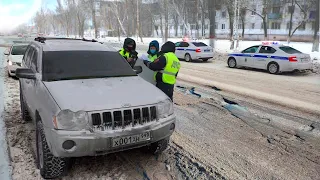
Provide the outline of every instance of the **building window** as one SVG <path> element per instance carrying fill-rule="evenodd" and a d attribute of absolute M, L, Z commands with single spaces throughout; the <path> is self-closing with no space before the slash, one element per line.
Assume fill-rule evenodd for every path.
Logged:
<path fill-rule="evenodd" d="M 305 30 L 306 28 L 306 23 L 304 22 L 300 25 L 299 30 Z"/>
<path fill-rule="evenodd" d="M 238 24 L 238 29 L 242 29 L 242 24 Z"/>
<path fill-rule="evenodd" d="M 207 29 L 209 28 L 209 25 L 207 24 L 205 24 L 204 28 Z"/>
<path fill-rule="evenodd" d="M 256 13 L 256 9 L 253 9 L 253 11 L 251 11 L 251 15 L 256 15 L 255 11 Z"/>
<path fill-rule="evenodd" d="M 261 25 L 261 29 L 264 29 L 264 25 L 262 21 Z M 268 30 L 269 27 L 268 22 L 267 24 L 266 22 L 267 28 Z"/>
<path fill-rule="evenodd" d="M 272 13 L 274 13 L 279 14 L 280 12 L 280 7 L 273 7 L 272 9 Z"/>
<path fill-rule="evenodd" d="M 183 30 L 184 28 L 184 26 L 182 24 L 180 27 L 180 30 Z"/>
<path fill-rule="evenodd" d="M 225 29 L 225 24 L 222 24 L 222 29 Z"/>
<path fill-rule="evenodd" d="M 289 31 L 290 27 L 290 22 L 288 22 L 287 24 L 287 28 Z"/>
<path fill-rule="evenodd" d="M 252 29 L 255 29 L 255 23 L 252 23 L 251 26 Z"/>
<path fill-rule="evenodd" d="M 222 16 L 224 18 L 226 18 L 226 11 L 222 11 L 221 17 Z"/>
<path fill-rule="evenodd" d="M 272 22 L 271 25 L 271 29 L 280 29 L 281 25 L 281 23 L 276 22 Z"/>

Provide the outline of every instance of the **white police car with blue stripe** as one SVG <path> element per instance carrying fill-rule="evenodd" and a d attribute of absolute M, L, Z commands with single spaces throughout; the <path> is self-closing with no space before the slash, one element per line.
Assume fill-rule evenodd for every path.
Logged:
<path fill-rule="evenodd" d="M 298 70 L 312 70 L 312 61 L 310 55 L 301 52 L 291 47 L 275 43 L 270 43 L 268 44 L 264 43 L 261 45 L 252 46 L 244 50 L 239 53 L 232 53 L 228 55 L 228 65 L 230 68 L 241 67 L 248 67 L 267 70 L 270 74 L 277 74 L 281 72 L 288 72 Z"/>
<path fill-rule="evenodd" d="M 180 59 L 184 59 L 188 62 L 190 62 L 195 59 L 200 59 L 204 61 L 208 61 L 209 59 L 213 58 L 213 53 L 214 55 L 213 48 L 210 46 L 209 46 L 202 42 L 178 42 L 174 45 L 176 45 L 176 50 L 175 52 L 176 56 Z"/>

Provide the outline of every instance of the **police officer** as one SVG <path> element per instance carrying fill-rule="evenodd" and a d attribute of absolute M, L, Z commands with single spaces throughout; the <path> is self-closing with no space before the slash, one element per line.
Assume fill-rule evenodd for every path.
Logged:
<path fill-rule="evenodd" d="M 135 51 L 136 47 L 136 44 L 134 40 L 130 38 L 126 38 L 124 42 L 123 47 L 121 50 L 119 50 L 120 55 L 122 55 L 132 67 L 134 66 L 135 62 L 136 61 L 138 57 L 138 53 Z"/>
<path fill-rule="evenodd" d="M 154 40 L 150 42 L 148 52 L 147 50 L 148 56 L 148 57 L 150 60 L 152 62 L 159 57 L 160 53 L 159 55 L 159 45 L 158 41 Z"/>
<path fill-rule="evenodd" d="M 161 48 L 161 56 L 157 59 L 152 62 L 145 60 L 144 63 L 148 68 L 154 71 L 156 71 L 155 77 L 156 83 L 157 81 L 156 86 L 161 90 L 172 100 L 173 100 L 173 96 L 174 86 L 179 70 L 181 66 L 179 60 L 174 53 L 175 51 L 175 45 L 173 42 L 167 41 Z"/>

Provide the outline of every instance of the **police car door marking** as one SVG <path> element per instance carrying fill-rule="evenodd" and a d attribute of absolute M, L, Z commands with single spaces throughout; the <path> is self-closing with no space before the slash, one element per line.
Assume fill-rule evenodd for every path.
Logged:
<path fill-rule="evenodd" d="M 270 56 L 270 58 L 278 60 L 289 60 L 289 58 L 288 57 L 278 56 Z M 229 56 L 240 56 L 249 57 L 252 55 L 244 54 L 229 54 Z M 262 55 L 254 55 L 254 57 L 261 58 L 268 58 L 268 56 Z"/>

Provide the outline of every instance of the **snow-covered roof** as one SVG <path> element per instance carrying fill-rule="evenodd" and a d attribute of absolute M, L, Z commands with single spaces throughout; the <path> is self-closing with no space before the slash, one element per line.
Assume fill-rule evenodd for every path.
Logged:
<path fill-rule="evenodd" d="M 97 42 L 90 42 L 79 40 L 46 40 L 45 43 L 36 42 L 39 43 L 40 43 L 43 48 L 43 51 L 115 51 L 117 50 L 112 47 L 101 44 Z"/>

